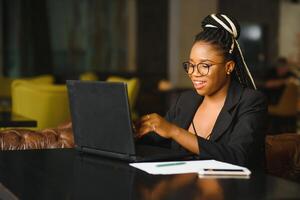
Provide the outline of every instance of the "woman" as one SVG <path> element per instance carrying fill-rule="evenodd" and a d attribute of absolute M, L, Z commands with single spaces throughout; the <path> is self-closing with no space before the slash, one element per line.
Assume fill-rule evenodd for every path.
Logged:
<path fill-rule="evenodd" d="M 203 31 L 196 35 L 195 40 L 190 53 L 190 57 L 189 61 L 183 63 L 183 67 L 189 76 L 193 84 L 195 90 L 182 93 L 178 98 L 176 102 L 166 115 L 165 119 L 155 113 L 144 116 L 140 119 L 137 133 L 139 137 L 146 135 L 154 131 L 158 137 L 172 140 L 172 148 L 182 148 L 198 155 L 199 159 L 213 159 L 249 167 L 255 167 L 261 164 L 264 157 L 264 144 L 267 110 L 267 105 L 264 96 L 256 90 L 254 82 L 245 62 L 237 41 L 240 31 L 239 24 L 231 17 L 221 14 L 213 14 L 208 16 L 203 20 L 202 25 Z"/>

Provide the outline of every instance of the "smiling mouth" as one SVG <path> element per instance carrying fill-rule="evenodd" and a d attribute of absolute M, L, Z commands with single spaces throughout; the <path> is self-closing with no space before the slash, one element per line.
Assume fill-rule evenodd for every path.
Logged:
<path fill-rule="evenodd" d="M 193 84 L 196 89 L 201 89 L 206 86 L 207 82 L 205 81 L 193 81 Z"/>

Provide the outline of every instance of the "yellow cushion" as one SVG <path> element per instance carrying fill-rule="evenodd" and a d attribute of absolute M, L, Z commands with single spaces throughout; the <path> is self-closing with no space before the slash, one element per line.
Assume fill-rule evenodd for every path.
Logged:
<path fill-rule="evenodd" d="M 13 112 L 32 119 L 37 120 L 38 124 L 37 129 L 42 129 L 46 128 L 55 127 L 69 119 L 70 119 L 68 100 L 67 89 L 65 85 L 39 84 L 37 84 L 34 82 L 22 80 L 15 80 L 12 84 L 12 110 Z"/>

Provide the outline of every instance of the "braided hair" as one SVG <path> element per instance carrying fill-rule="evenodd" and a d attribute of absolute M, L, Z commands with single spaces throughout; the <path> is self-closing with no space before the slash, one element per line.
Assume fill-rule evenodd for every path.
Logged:
<path fill-rule="evenodd" d="M 196 35 L 194 43 L 200 41 L 204 41 L 214 45 L 218 46 L 223 54 L 226 61 L 233 60 L 236 64 L 234 69 L 235 73 L 233 74 L 233 78 L 238 80 L 244 87 L 248 87 L 256 89 L 256 87 L 250 72 L 244 60 L 244 58 L 238 43 L 237 40 L 240 34 L 240 27 L 237 21 L 233 18 L 227 15 L 221 14 L 211 14 L 205 18 L 202 22 L 202 26 L 203 30 Z"/>

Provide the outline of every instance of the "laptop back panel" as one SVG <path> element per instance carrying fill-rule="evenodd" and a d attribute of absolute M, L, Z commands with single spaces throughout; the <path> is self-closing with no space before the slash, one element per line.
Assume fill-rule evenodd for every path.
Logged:
<path fill-rule="evenodd" d="M 113 157 L 120 154 L 129 155 L 134 155 L 135 151 L 131 120 L 130 112 L 127 94 L 127 86 L 123 83 L 119 83 L 92 81 L 73 81 L 67 81 L 70 104 L 70 107 L 73 125 L 74 136 L 76 145 L 82 150 L 85 151 L 85 149 L 90 152 L 97 153 L 97 151 L 107 154 L 111 153 Z"/>

